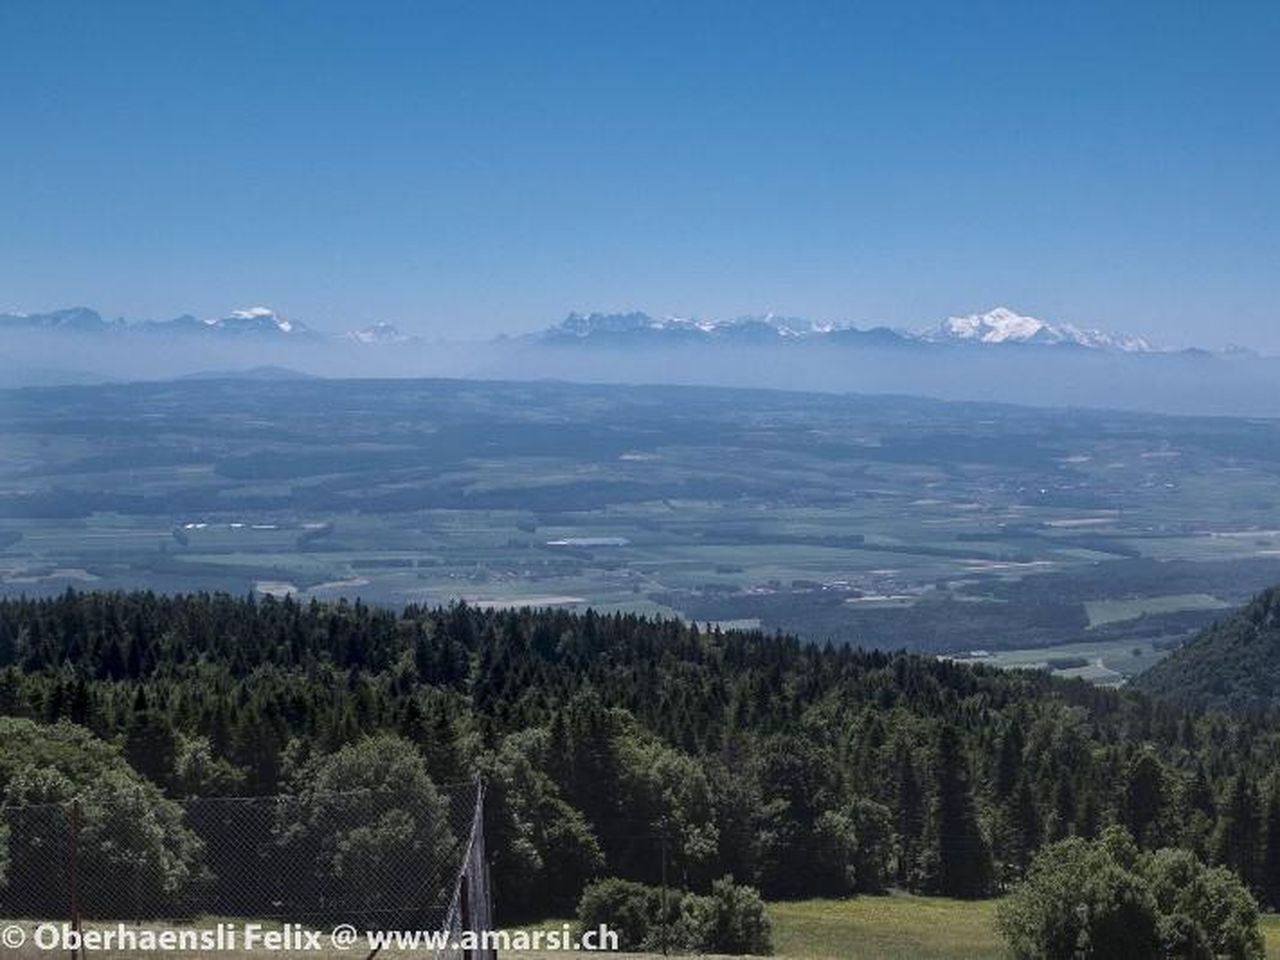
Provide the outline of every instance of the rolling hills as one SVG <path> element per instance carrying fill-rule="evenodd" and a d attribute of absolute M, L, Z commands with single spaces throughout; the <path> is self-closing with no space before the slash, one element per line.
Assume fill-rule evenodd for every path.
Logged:
<path fill-rule="evenodd" d="M 1262 592 L 1239 612 L 1204 629 L 1191 641 L 1138 678 L 1135 685 L 1149 693 L 1184 705 L 1241 712 L 1268 711 L 1280 705 L 1280 586 Z"/>

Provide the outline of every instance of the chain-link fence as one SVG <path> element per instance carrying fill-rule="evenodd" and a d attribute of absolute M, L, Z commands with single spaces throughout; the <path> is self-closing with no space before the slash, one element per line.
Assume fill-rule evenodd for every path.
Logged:
<path fill-rule="evenodd" d="M 210 918 L 267 920 L 319 929 L 347 923 L 362 931 L 449 930 L 458 933 L 490 929 L 491 909 L 483 830 L 483 789 L 478 783 L 426 791 L 319 793 L 285 796 L 162 800 L 149 793 L 55 804 L 0 807 L 0 917 L 14 920 L 191 925 Z M 421 952 L 426 956 L 482 958 L 493 954 L 457 946 L 441 950 L 438 946 Z"/>

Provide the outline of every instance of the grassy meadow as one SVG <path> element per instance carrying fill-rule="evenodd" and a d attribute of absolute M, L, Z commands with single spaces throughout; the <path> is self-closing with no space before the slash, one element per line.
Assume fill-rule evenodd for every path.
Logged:
<path fill-rule="evenodd" d="M 895 894 L 883 897 L 863 897 L 840 901 L 816 900 L 770 904 L 769 910 L 773 923 L 775 956 L 797 960 L 1007 960 L 1008 955 L 994 926 L 998 901 L 963 901 Z M 1280 915 L 1264 915 L 1262 922 L 1268 960 L 1280 960 Z M 502 955 L 513 960 L 549 960 L 557 954 L 511 953 Z M 637 960 L 653 960 L 654 955 L 612 954 Z"/>
<path fill-rule="evenodd" d="M 896 894 L 882 897 L 862 897 L 840 901 L 818 900 L 773 903 L 768 907 L 773 924 L 775 956 L 795 960 L 1005 960 L 1008 956 L 994 926 L 998 901 L 963 901 Z M 305 957 L 328 960 L 356 955 L 359 951 L 334 950 L 326 943 L 320 951 L 272 951 L 270 955 L 281 960 L 300 960 Z M 1267 960 L 1280 960 L 1280 915 L 1270 914 L 1262 918 Z M 499 955 L 507 960 L 552 960 L 565 952 L 506 952 Z M 28 942 L 22 948 L 5 950 L 5 955 L 16 960 L 50 955 Z M 656 954 L 609 954 L 624 960 L 655 960 Z M 94 955 L 105 960 L 125 960 L 127 954 L 105 950 Z M 234 960 L 244 960 L 259 953 L 234 952 L 219 954 Z M 411 956 L 409 952 L 388 948 L 380 956 Z M 559 930 L 563 921 L 548 921 L 536 927 Z M 30 934 L 34 924 L 27 920 L 19 924 Z M 201 953 L 165 955 L 195 958 Z M 146 924 L 157 929 L 174 929 L 162 924 Z M 268 920 L 267 928 L 279 927 Z"/>

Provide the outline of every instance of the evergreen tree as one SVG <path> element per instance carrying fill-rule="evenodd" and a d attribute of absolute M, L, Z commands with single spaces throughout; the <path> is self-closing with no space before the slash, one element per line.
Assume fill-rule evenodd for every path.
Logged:
<path fill-rule="evenodd" d="M 939 733 L 934 764 L 934 794 L 932 812 L 932 888 L 941 895 L 964 898 L 982 897 L 990 891 L 993 870 L 988 843 L 979 826 L 971 789 L 970 774 L 959 734 L 954 725 L 944 722 Z"/>
<path fill-rule="evenodd" d="M 1122 821 L 1139 846 L 1157 845 L 1160 838 L 1160 823 L 1166 800 L 1165 774 L 1159 760 L 1148 751 L 1144 750 L 1135 757 L 1129 765 L 1124 785 Z"/>
<path fill-rule="evenodd" d="M 1267 783 L 1263 829 L 1264 844 L 1258 868 L 1258 884 L 1263 902 L 1273 909 L 1280 907 L 1280 774 L 1273 773 Z"/>
<path fill-rule="evenodd" d="M 177 747 L 175 734 L 166 716 L 159 711 L 151 708 L 144 688 L 138 687 L 125 733 L 125 756 L 131 767 L 156 784 L 166 787 L 172 783 Z"/>
<path fill-rule="evenodd" d="M 1241 771 L 1232 778 L 1223 802 L 1214 840 L 1213 851 L 1215 861 L 1231 868 L 1251 887 L 1257 879 L 1257 859 L 1259 854 L 1260 822 L 1256 791 L 1246 773 Z"/>

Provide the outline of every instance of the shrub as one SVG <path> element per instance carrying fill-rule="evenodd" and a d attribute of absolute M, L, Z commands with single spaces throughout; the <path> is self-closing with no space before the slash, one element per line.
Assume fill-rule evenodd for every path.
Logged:
<path fill-rule="evenodd" d="M 1264 955 L 1256 905 L 1237 877 L 1224 869 L 1209 869 L 1187 850 L 1162 850 L 1152 854 L 1139 854 L 1125 832 L 1115 827 L 1094 843 L 1075 838 L 1047 846 L 1035 856 L 1026 879 L 1000 907 L 997 916 L 998 928 L 1018 960 L 1060 960 L 1067 957 L 1088 960 L 1151 960 L 1176 957 L 1192 960 L 1217 956 L 1241 960 L 1259 960 Z"/>
<path fill-rule="evenodd" d="M 764 903 L 756 889 L 747 886 L 735 885 L 729 876 L 713 882 L 711 896 L 698 899 L 703 913 L 699 951 L 708 953 L 768 955 L 772 953 L 771 925 Z"/>
<path fill-rule="evenodd" d="M 771 925 L 763 902 L 755 888 L 736 885 L 727 877 L 714 882 L 710 895 L 702 896 L 678 890 L 667 890 L 615 878 L 598 881 L 586 887 L 578 907 L 578 922 L 584 930 L 606 925 L 619 936 L 619 949 L 625 952 L 649 951 L 654 952 L 739 954 L 770 954 L 772 950 Z"/>
<path fill-rule="evenodd" d="M 81 878 L 80 909 L 89 916 L 125 910 L 130 916 L 148 917 L 182 908 L 185 896 L 204 878 L 201 841 L 184 823 L 182 809 L 127 764 L 116 746 L 97 739 L 88 730 L 65 722 L 46 726 L 25 719 L 0 717 L 0 808 L 5 811 L 6 830 L 0 836 L 4 849 L 0 857 L 0 907 L 11 913 L 33 916 L 52 913 L 66 907 L 55 891 L 30 881 L 46 872 L 50 850 L 65 851 L 71 829 L 71 800 L 78 804 L 78 846 Z"/>
<path fill-rule="evenodd" d="M 577 918 L 584 930 L 606 925 L 619 937 L 619 949 L 625 952 L 634 952 L 644 949 L 658 926 L 673 924 L 679 909 L 671 910 L 670 902 L 681 895 L 673 892 L 669 895 L 668 909 L 663 911 L 662 890 L 639 883 L 612 877 L 592 883 L 585 888 L 578 906 Z"/>
<path fill-rule="evenodd" d="M 292 776 L 296 796 L 277 806 L 274 828 L 277 842 L 294 856 L 301 870 L 290 881 L 290 899 L 296 903 L 335 904 L 364 913 L 397 909 L 403 904 L 404 884 L 410 878 L 421 889 L 445 897 L 459 843 L 449 825 L 448 806 L 429 776 L 424 759 L 412 743 L 392 735 L 375 735 L 347 745 L 334 753 L 307 760 Z"/>

